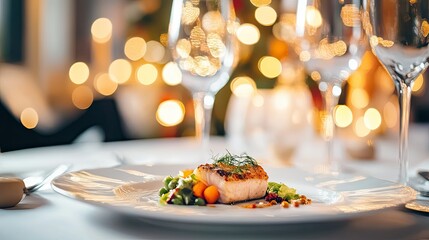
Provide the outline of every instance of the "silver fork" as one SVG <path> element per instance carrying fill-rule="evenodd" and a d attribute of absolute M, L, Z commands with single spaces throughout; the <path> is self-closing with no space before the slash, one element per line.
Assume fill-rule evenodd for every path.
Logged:
<path fill-rule="evenodd" d="M 70 165 L 63 164 L 61 165 L 60 165 L 47 174 L 41 181 L 37 183 L 26 187 L 24 191 L 24 193 L 28 195 L 36 191 L 42 187 L 46 184 L 50 182 L 56 177 L 66 172 L 70 167 Z"/>

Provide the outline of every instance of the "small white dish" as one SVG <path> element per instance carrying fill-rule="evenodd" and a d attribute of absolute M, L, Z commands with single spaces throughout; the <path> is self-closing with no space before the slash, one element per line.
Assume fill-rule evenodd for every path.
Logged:
<path fill-rule="evenodd" d="M 416 192 L 411 188 L 387 181 L 365 176 L 350 174 L 328 175 L 317 175 L 294 168 L 282 168 L 264 167 L 269 176 L 269 181 L 282 182 L 291 187 L 296 188 L 298 193 L 305 195 L 313 200 L 312 204 L 298 207 L 283 208 L 279 205 L 265 208 L 249 209 L 234 205 L 217 204 L 203 207 L 193 206 L 161 205 L 158 201 L 158 191 L 162 185 L 162 179 L 168 175 L 177 175 L 179 170 L 194 168 L 196 166 L 174 165 L 155 165 L 149 166 L 140 165 L 112 168 L 94 169 L 68 173 L 58 177 L 52 182 L 54 190 L 66 196 L 113 211 L 128 215 L 136 216 L 152 223 L 163 222 L 182 224 L 187 223 L 231 226 L 280 224 L 339 220 L 372 213 L 377 211 L 402 205 L 416 198 Z"/>

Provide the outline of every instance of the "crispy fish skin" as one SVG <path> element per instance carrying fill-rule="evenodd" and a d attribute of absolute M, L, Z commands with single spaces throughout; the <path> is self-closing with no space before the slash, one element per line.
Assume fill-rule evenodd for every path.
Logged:
<path fill-rule="evenodd" d="M 254 199 L 263 197 L 265 195 L 268 184 L 268 175 L 260 165 L 247 165 L 238 167 L 225 164 L 203 164 L 193 171 L 198 179 L 208 185 L 213 185 L 217 187 L 220 195 L 218 202 L 223 203 L 230 203 Z"/>

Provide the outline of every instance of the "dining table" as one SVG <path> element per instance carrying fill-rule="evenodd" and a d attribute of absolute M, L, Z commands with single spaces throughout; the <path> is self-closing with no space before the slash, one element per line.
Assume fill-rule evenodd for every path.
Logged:
<path fill-rule="evenodd" d="M 221 224 L 211 227 L 193 222 L 188 223 L 157 221 L 157 219 L 144 219 L 140 217 L 115 211 L 60 194 L 48 184 L 36 192 L 27 196 L 15 207 L 0 209 L 0 239 L 41 239 L 45 240 L 68 239 L 429 239 L 429 213 L 407 209 L 404 204 L 375 211 L 369 211 L 362 214 L 351 214 L 341 218 L 317 219 L 292 223 L 236 225 Z M 178 138 L 156 138 L 114 142 L 82 141 L 67 145 L 51 146 L 13 151 L 0 154 L 0 176 L 11 175 L 23 178 L 43 175 L 60 164 L 69 166 L 68 172 L 72 172 L 91 169 L 112 168 L 123 166 L 164 164 L 167 168 L 170 164 L 194 164 L 211 161 L 208 159 L 198 159 L 199 148 L 192 136 Z M 339 137 L 336 141 L 336 148 L 340 149 L 340 154 L 336 155 L 340 164 L 340 171 L 395 182 L 398 174 L 397 163 L 397 149 L 398 140 L 395 135 L 379 136 L 374 140 L 375 154 L 373 159 L 355 159 L 342 150 L 348 145 Z M 410 177 L 416 176 L 416 171 L 429 166 L 429 125 L 421 124 L 411 124 L 410 133 L 409 156 L 410 164 L 409 169 Z M 299 144 L 291 161 L 293 167 L 313 171 L 312 166 L 322 158 L 318 151 L 324 148 L 325 144 L 315 133 L 313 138 Z M 225 136 L 212 136 L 209 145 L 211 155 L 227 151 L 238 151 L 236 140 Z M 271 161 L 268 157 L 260 156 L 248 148 L 249 154 L 253 154 L 265 165 L 281 165 L 279 161 Z M 423 202 L 429 199 L 416 194 Z"/>

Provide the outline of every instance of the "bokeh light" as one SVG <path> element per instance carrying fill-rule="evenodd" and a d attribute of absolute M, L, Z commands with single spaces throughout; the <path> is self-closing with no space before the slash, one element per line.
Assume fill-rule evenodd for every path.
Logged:
<path fill-rule="evenodd" d="M 231 90 L 234 95 L 238 97 L 247 97 L 252 95 L 256 90 L 256 85 L 255 81 L 251 78 L 247 76 L 240 76 L 242 77 L 238 77 L 234 78 L 230 85 Z"/>
<path fill-rule="evenodd" d="M 38 123 L 39 119 L 38 113 L 32 108 L 26 108 L 21 112 L 20 119 L 22 125 L 28 129 L 32 129 L 36 127 Z"/>
<path fill-rule="evenodd" d="M 362 109 L 368 106 L 370 100 L 367 91 L 361 88 L 356 88 L 351 90 L 351 94 L 350 98 L 352 106 L 359 109 Z"/>
<path fill-rule="evenodd" d="M 335 116 L 334 120 L 336 125 L 339 127 L 344 128 L 348 126 L 352 123 L 353 119 L 353 114 L 349 107 L 348 107 L 345 105 L 337 105 L 335 109 Z"/>
<path fill-rule="evenodd" d="M 390 99 L 389 102 L 387 102 L 383 109 L 383 118 L 385 123 L 388 128 L 394 128 L 396 125 L 398 121 L 398 113 L 397 106 L 392 102 L 396 100 L 397 99 Z"/>
<path fill-rule="evenodd" d="M 138 68 L 137 73 L 137 78 L 140 83 L 144 85 L 149 85 L 153 84 L 156 80 L 158 76 L 158 71 L 156 67 L 152 64 L 144 64 Z"/>
<path fill-rule="evenodd" d="M 203 17 L 202 18 L 202 28 L 207 32 L 218 32 L 218 33 L 223 31 L 225 24 L 225 22 L 220 12 L 218 11 L 210 11 L 206 13 L 205 13 Z"/>
<path fill-rule="evenodd" d="M 106 18 L 98 18 L 98 19 L 94 21 L 91 27 L 91 33 L 94 40 L 95 41 L 99 43 L 104 43 L 110 40 L 112 33 L 112 28 L 113 30 L 112 24 L 110 20 Z"/>
<path fill-rule="evenodd" d="M 273 78 L 277 77 L 281 74 L 282 70 L 282 65 L 280 61 L 276 58 L 269 56 L 265 56 L 260 59 L 258 63 L 258 67 L 261 73 L 268 78 Z"/>
<path fill-rule="evenodd" d="M 258 7 L 265 6 L 271 4 L 271 0 L 250 0 L 250 1 L 254 6 Z"/>
<path fill-rule="evenodd" d="M 163 67 L 162 74 L 163 81 L 168 85 L 173 86 L 180 84 L 182 81 L 182 73 L 177 64 L 173 62 L 169 62 Z"/>
<path fill-rule="evenodd" d="M 145 55 L 147 46 L 146 45 L 146 41 L 142 38 L 138 37 L 135 37 L 128 39 L 125 44 L 124 51 L 125 55 L 131 60 L 136 61 L 140 59 Z"/>
<path fill-rule="evenodd" d="M 163 60 L 165 53 L 165 47 L 159 42 L 151 40 L 153 41 L 147 41 L 147 48 L 146 52 L 144 56 L 144 60 L 145 60 L 148 62 L 159 62 Z"/>
<path fill-rule="evenodd" d="M 94 87 L 96 91 L 105 96 L 107 96 L 111 95 L 116 91 L 118 87 L 118 83 L 112 80 L 107 73 L 103 73 L 97 75 L 94 80 Z"/>
<path fill-rule="evenodd" d="M 132 72 L 132 68 L 131 63 L 124 59 L 117 59 L 110 64 L 109 69 L 109 76 L 111 79 L 119 84 L 122 84 L 128 81 L 130 77 Z"/>
<path fill-rule="evenodd" d="M 88 86 L 82 85 L 73 90 L 72 95 L 72 101 L 75 106 L 79 109 L 86 109 L 90 107 L 94 99 L 92 91 Z"/>
<path fill-rule="evenodd" d="M 420 95 L 424 92 L 423 89 L 424 91 L 423 85 L 424 87 L 424 78 L 422 74 L 420 74 L 416 79 L 414 82 L 412 89 L 413 94 L 416 95 Z"/>
<path fill-rule="evenodd" d="M 316 28 L 320 27 L 322 24 L 323 20 L 319 10 L 313 6 L 308 6 L 306 10 L 306 23 L 310 26 Z"/>
<path fill-rule="evenodd" d="M 311 78 L 315 81 L 317 81 L 321 80 L 321 75 L 318 71 L 314 71 L 310 73 Z"/>
<path fill-rule="evenodd" d="M 181 39 L 177 42 L 176 47 L 176 51 L 179 56 L 183 58 L 188 58 L 191 51 L 192 47 L 190 41 L 186 39 Z"/>
<path fill-rule="evenodd" d="M 374 108 L 370 108 L 366 110 L 364 114 L 364 123 L 367 129 L 374 130 L 380 127 L 382 119 L 381 116 L 380 112 L 376 109 Z"/>
<path fill-rule="evenodd" d="M 85 63 L 81 62 L 76 62 L 70 67 L 69 72 L 69 77 L 72 82 L 76 84 L 82 84 L 87 81 L 88 78 L 90 73 L 89 68 Z"/>
<path fill-rule="evenodd" d="M 259 41 L 260 37 L 260 33 L 258 28 L 254 25 L 249 23 L 247 23 L 240 25 L 240 26 L 237 30 L 236 34 L 239 41 L 244 44 L 247 45 L 253 45 L 257 43 Z"/>
<path fill-rule="evenodd" d="M 156 118 L 159 124 L 163 125 L 161 126 L 169 127 L 177 125 L 183 121 L 185 113 L 185 109 L 183 103 L 177 100 L 168 100 L 163 102 L 159 105 L 159 106 L 156 112 Z"/>
<path fill-rule="evenodd" d="M 354 132 L 356 136 L 360 137 L 364 137 L 368 135 L 371 131 L 371 130 L 366 127 L 364 121 L 364 117 L 359 117 L 356 121 L 355 125 L 354 126 Z"/>
<path fill-rule="evenodd" d="M 273 25 L 276 21 L 277 17 L 277 13 L 272 7 L 268 6 L 261 6 L 263 7 L 258 7 L 255 12 L 255 18 L 261 25 L 265 26 L 269 26 Z"/>
<path fill-rule="evenodd" d="M 299 57 L 300 61 L 305 62 L 309 61 L 311 59 L 311 55 L 310 52 L 306 51 L 302 51 L 299 55 Z"/>
<path fill-rule="evenodd" d="M 265 101 L 264 97 L 260 94 L 256 93 L 252 99 L 252 105 L 259 108 L 259 107 L 263 107 L 265 103 Z"/>

